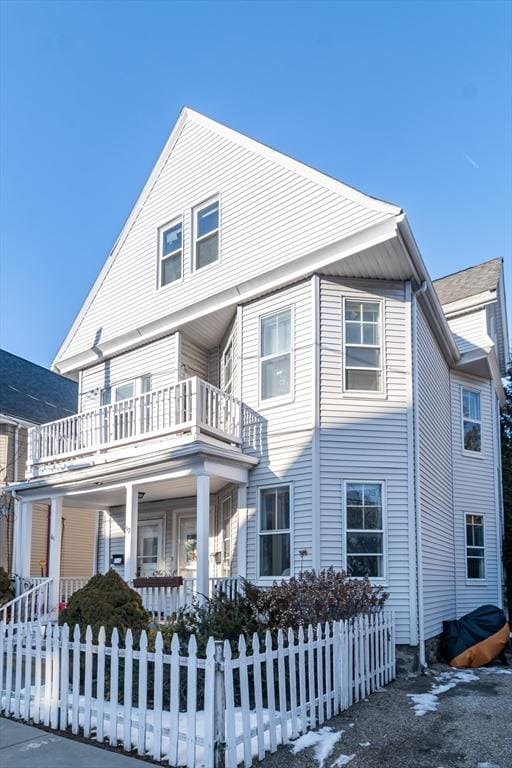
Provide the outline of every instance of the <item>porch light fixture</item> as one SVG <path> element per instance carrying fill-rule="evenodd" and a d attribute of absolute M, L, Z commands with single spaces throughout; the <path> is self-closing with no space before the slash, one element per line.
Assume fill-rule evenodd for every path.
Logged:
<path fill-rule="evenodd" d="M 141 501 L 143 500 L 146 494 L 142 491 L 139 491 L 138 494 L 138 500 Z"/>

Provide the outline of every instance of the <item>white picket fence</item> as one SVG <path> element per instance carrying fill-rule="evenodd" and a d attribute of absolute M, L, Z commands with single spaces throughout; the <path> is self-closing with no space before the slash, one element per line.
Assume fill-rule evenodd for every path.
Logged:
<path fill-rule="evenodd" d="M 175 634 L 167 650 L 160 632 L 148 637 L 144 631 L 135 645 L 129 630 L 122 645 L 115 629 L 108 646 L 103 628 L 95 644 L 89 627 L 83 643 L 77 626 L 71 635 L 67 626 L 28 624 L 0 624 L 0 713 L 83 736 L 175 766 L 236 768 L 240 763 L 249 768 L 255 756 L 259 759 L 308 730 L 313 729 L 392 680 L 395 676 L 394 623 L 391 615 L 383 612 L 297 631 L 267 633 L 262 643 L 256 634 L 248 641 L 241 635 L 235 655 L 228 642 L 209 639 L 204 659 L 198 656 L 195 636 L 190 637 L 185 655 Z"/>

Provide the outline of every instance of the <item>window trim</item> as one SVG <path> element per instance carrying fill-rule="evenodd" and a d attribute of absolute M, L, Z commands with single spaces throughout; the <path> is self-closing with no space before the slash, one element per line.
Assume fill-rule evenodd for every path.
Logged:
<path fill-rule="evenodd" d="M 257 495 L 256 504 L 257 532 L 256 565 L 257 582 L 266 585 L 270 585 L 277 581 L 287 580 L 294 576 L 294 491 L 293 482 L 278 481 L 278 482 L 257 486 L 256 491 Z M 274 489 L 283 487 L 288 487 L 289 495 L 289 523 L 290 553 L 290 574 L 287 576 L 261 576 L 260 565 L 260 539 L 261 535 L 270 535 L 280 533 L 285 533 L 287 529 L 281 529 L 270 532 L 261 532 L 261 499 L 262 491 Z"/>
<path fill-rule="evenodd" d="M 467 585 L 483 585 L 487 584 L 487 573 L 486 550 L 486 532 L 485 515 L 480 512 L 464 512 L 464 517 L 463 521 L 464 527 L 463 533 L 464 539 L 465 569 L 465 580 Z M 476 578 L 468 576 L 468 554 L 467 531 L 467 517 L 480 517 L 482 521 L 483 543 L 483 547 L 471 547 L 474 548 L 478 548 L 483 550 L 483 556 L 484 576 Z"/>
<path fill-rule="evenodd" d="M 214 194 L 191 208 L 191 226 L 192 238 L 191 261 L 191 273 L 202 272 L 213 267 L 221 262 L 222 242 L 221 236 L 222 228 L 222 213 L 221 198 L 220 194 Z M 197 235 L 197 214 L 202 210 L 217 201 L 218 206 L 218 226 L 216 230 L 218 237 L 218 255 L 216 260 L 208 264 L 201 267 L 197 267 L 196 252 L 197 243 L 203 241 L 212 235 L 213 231 L 206 234 L 198 238 Z"/>
<path fill-rule="evenodd" d="M 258 337 L 258 404 L 260 409 L 271 407 L 284 404 L 292 403 L 295 398 L 295 304 L 288 304 L 277 309 L 258 315 L 258 325 L 257 329 Z M 288 394 L 275 396 L 271 398 L 262 398 L 262 385 L 263 381 L 262 372 L 262 365 L 263 361 L 275 357 L 280 357 L 284 353 L 276 353 L 262 357 L 262 320 L 282 313 L 290 311 L 290 352 L 285 354 L 290 354 L 290 390 Z"/>
<path fill-rule="evenodd" d="M 148 394 L 152 391 L 152 386 L 153 382 L 151 373 L 145 373 L 138 376 L 111 383 L 108 387 L 102 387 L 100 390 L 100 407 L 103 407 L 128 400 L 135 399 L 143 395 Z M 123 400 L 116 400 L 112 401 L 112 392 L 118 387 L 126 385 L 131 383 L 134 383 L 134 394 L 130 397 Z M 142 380 L 148 378 L 150 382 L 150 389 L 146 392 L 142 392 Z M 111 393 L 110 403 L 102 403 L 104 393 L 109 389 Z"/>
<path fill-rule="evenodd" d="M 158 228 L 157 235 L 158 239 L 157 248 L 157 290 L 163 290 L 180 284 L 184 282 L 185 250 L 185 236 L 184 215 L 180 214 Z M 163 252 L 163 234 L 177 224 L 180 223 L 182 228 L 181 263 L 181 277 L 167 284 L 162 284 L 162 267 L 163 261 L 173 255 L 172 253 L 164 257 Z"/>
<path fill-rule="evenodd" d="M 381 585 L 386 585 L 388 580 L 388 527 L 387 504 L 387 481 L 383 479 L 366 478 L 356 477 L 351 477 L 342 480 L 342 521 L 343 537 L 342 566 L 344 571 L 347 572 L 348 553 L 347 552 L 347 531 L 357 529 L 348 529 L 347 526 L 348 515 L 347 510 L 347 484 L 377 484 L 381 486 L 382 502 L 382 524 L 383 546 L 383 565 L 381 577 L 369 577 L 371 582 Z M 349 576 L 353 579 L 360 579 L 365 578 L 358 576 Z"/>
<path fill-rule="evenodd" d="M 471 385 L 461 384 L 460 386 L 460 390 L 461 438 L 461 447 L 463 455 L 475 458 L 482 459 L 484 458 L 484 446 L 483 439 L 484 435 L 482 415 L 482 391 L 476 387 Z M 480 451 L 475 451 L 465 448 L 464 437 L 464 421 L 471 421 L 471 422 L 480 424 Z M 464 416 L 464 390 L 479 395 L 480 415 L 480 419 L 466 419 Z"/>
<path fill-rule="evenodd" d="M 386 310 L 386 299 L 383 297 L 374 296 L 366 294 L 358 294 L 354 295 L 345 295 L 342 297 L 341 334 L 342 394 L 347 397 L 384 399 L 387 395 L 386 372 L 386 346 L 385 342 L 386 330 L 385 324 Z M 349 301 L 379 303 L 379 323 L 381 342 L 379 347 L 381 352 L 381 365 L 379 369 L 355 369 L 350 366 L 349 370 L 379 370 L 381 374 L 381 381 L 379 390 L 364 390 L 348 389 L 346 385 L 346 373 L 347 369 L 346 362 L 346 345 L 345 323 L 346 303 Z M 356 345 L 350 344 L 347 346 L 359 346 L 362 348 L 376 348 L 376 345 Z"/>
<path fill-rule="evenodd" d="M 220 352 L 220 374 L 219 378 L 220 388 L 224 393 L 226 391 L 225 386 L 226 383 L 224 379 L 224 358 L 227 351 L 231 346 L 231 377 L 228 383 L 231 383 L 231 390 L 228 394 L 233 395 L 234 373 L 234 332 L 232 330 L 228 337 L 226 342 Z"/>
<path fill-rule="evenodd" d="M 232 562 L 233 558 L 233 551 L 232 547 L 233 543 L 233 538 L 231 534 L 231 522 L 233 515 L 233 498 L 231 493 L 220 499 L 221 535 L 221 539 L 220 543 L 221 551 L 221 569 L 223 572 L 227 563 L 227 574 L 223 573 L 224 577 L 229 577 L 231 573 Z M 229 524 L 230 528 L 227 536 L 225 535 L 226 531 L 224 524 L 225 523 L 224 510 L 224 503 L 229 502 L 230 513 L 229 518 Z M 225 558 L 225 542 L 229 540 L 230 548 L 229 558 Z"/>

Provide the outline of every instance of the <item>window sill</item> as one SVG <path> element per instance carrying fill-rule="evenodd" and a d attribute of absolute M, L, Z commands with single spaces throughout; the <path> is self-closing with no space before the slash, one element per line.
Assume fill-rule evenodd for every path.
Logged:
<path fill-rule="evenodd" d="M 470 579 L 466 578 L 465 580 L 466 586 L 488 586 L 488 582 L 487 579 Z"/>
<path fill-rule="evenodd" d="M 342 388 L 341 394 L 343 398 L 352 399 L 356 399 L 387 400 L 388 397 L 387 392 L 376 392 L 364 390 L 343 390 Z"/>
<path fill-rule="evenodd" d="M 462 452 L 462 456 L 465 457 L 483 460 L 485 459 L 485 455 L 481 452 L 470 451 L 463 449 Z"/>

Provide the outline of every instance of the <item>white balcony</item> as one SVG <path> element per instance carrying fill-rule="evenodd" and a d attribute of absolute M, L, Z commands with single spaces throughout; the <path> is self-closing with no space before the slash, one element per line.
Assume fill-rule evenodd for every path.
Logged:
<path fill-rule="evenodd" d="M 201 434 L 215 438 L 223 442 L 239 446 L 241 442 L 241 404 L 239 400 L 197 377 L 193 377 L 169 386 L 87 411 L 56 421 L 34 427 L 29 430 L 27 468 L 28 477 L 33 477 L 60 469 L 76 460 L 85 462 L 87 458 L 122 446 L 168 436 L 188 435 L 197 440 Z"/>

